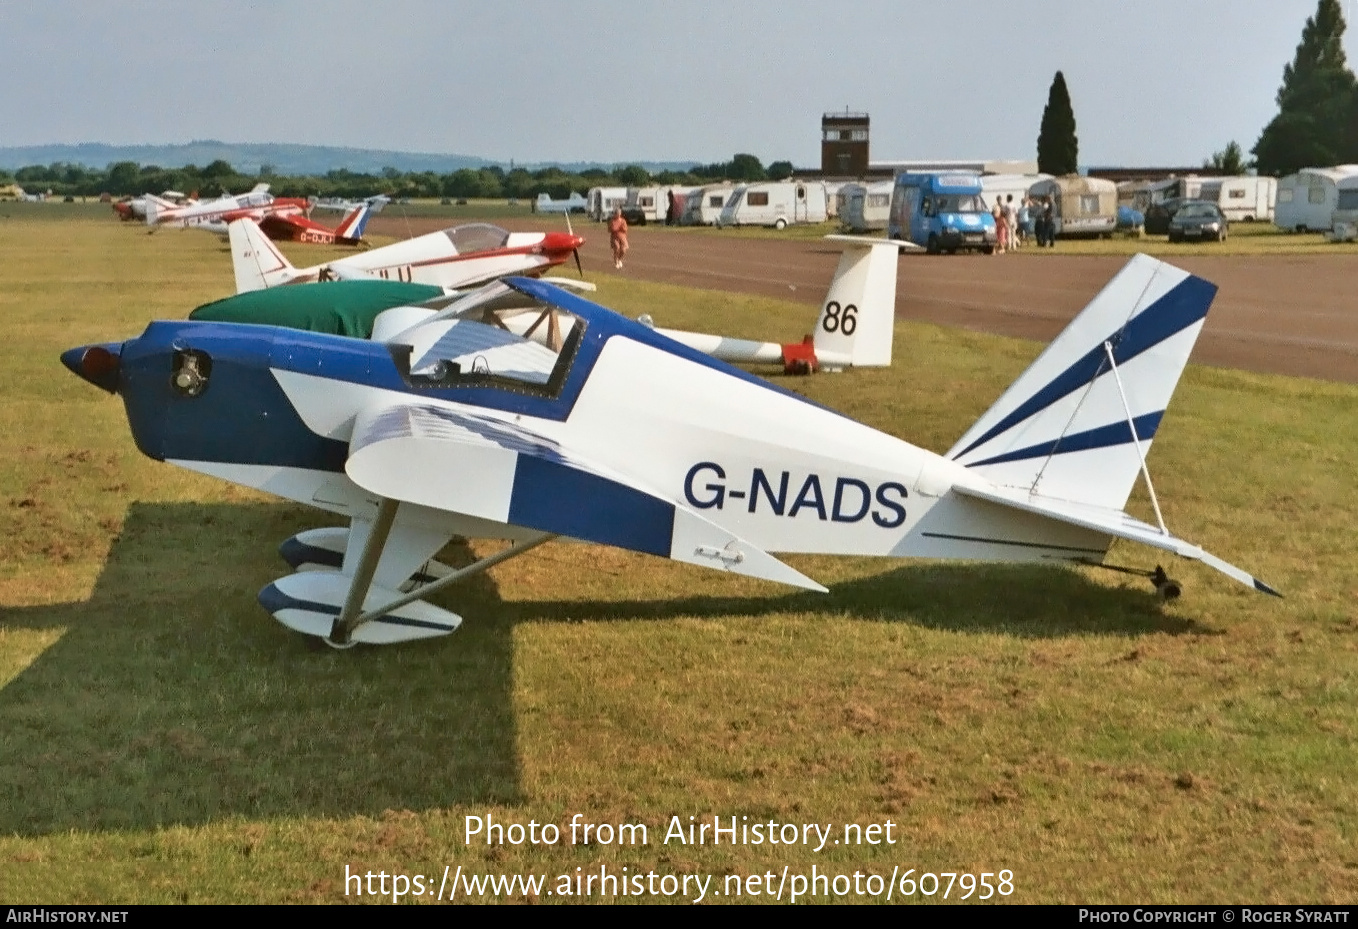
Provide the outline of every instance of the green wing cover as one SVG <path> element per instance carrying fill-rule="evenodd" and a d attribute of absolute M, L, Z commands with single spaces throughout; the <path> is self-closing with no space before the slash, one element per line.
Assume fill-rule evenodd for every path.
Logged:
<path fill-rule="evenodd" d="M 242 293 L 198 307 L 189 314 L 189 319 L 202 321 L 260 324 L 369 339 L 377 315 L 390 308 L 422 303 L 444 295 L 443 288 L 429 285 L 379 280 L 337 281 L 287 285 Z"/>

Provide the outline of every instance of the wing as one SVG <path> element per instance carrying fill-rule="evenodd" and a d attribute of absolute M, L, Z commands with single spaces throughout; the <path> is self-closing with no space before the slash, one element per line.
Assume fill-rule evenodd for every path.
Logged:
<path fill-rule="evenodd" d="M 591 463 L 553 441 L 521 427 L 470 411 L 429 404 L 405 403 L 366 409 L 355 421 L 345 472 L 358 486 L 380 496 L 499 523 L 567 536 L 819 591 L 825 588 L 767 553 L 676 502 L 651 491 L 614 470 Z"/>

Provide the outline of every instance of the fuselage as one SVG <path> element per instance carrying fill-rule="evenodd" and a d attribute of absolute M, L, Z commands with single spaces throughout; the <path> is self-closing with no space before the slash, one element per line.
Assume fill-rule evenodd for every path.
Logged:
<path fill-rule="evenodd" d="M 533 382 L 442 386 L 422 380 L 401 367 L 398 347 L 356 339 L 244 324 L 156 322 L 140 337 L 103 349 L 117 357 L 116 383 L 138 446 L 146 455 L 344 514 L 366 496 L 344 474 L 354 420 L 363 410 L 406 404 L 503 434 L 539 438 L 687 509 L 770 552 L 987 557 L 988 550 L 972 530 L 980 504 L 949 493 L 953 485 L 977 483 L 964 467 L 817 405 L 571 295 L 559 299 L 581 309 L 575 325 L 584 331 L 552 377 Z M 1072 543 L 1098 553 L 1097 544 L 1076 531 L 1038 534 L 1060 549 Z M 187 355 L 196 355 L 194 390 L 176 384 Z M 1017 513 L 997 517 L 1022 534 L 1025 517 Z M 80 374 L 82 348 L 63 357 Z"/>

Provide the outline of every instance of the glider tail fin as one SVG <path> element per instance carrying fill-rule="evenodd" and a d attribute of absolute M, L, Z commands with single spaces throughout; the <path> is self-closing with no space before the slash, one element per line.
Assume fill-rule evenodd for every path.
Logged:
<path fill-rule="evenodd" d="M 285 283 L 291 278 L 296 269 L 259 228 L 258 224 L 247 217 L 231 222 L 228 227 L 234 274 L 238 293 L 263 289 Z"/>
<path fill-rule="evenodd" d="M 946 455 L 1003 488 L 1120 511 L 1124 507 L 1216 293 L 1214 284 L 1144 255 L 1137 255 L 1120 271 Z"/>
<path fill-rule="evenodd" d="M 835 370 L 847 366 L 890 366 L 894 327 L 896 285 L 899 244 L 888 240 L 831 234 L 825 238 L 845 246 L 824 302 L 812 339 L 819 366 Z"/>

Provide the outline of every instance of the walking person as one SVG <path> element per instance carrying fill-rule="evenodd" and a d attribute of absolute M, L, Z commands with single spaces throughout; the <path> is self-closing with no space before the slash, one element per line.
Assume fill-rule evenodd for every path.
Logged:
<path fill-rule="evenodd" d="M 623 265 L 623 260 L 629 248 L 628 239 L 628 223 L 622 215 L 621 207 L 615 207 L 613 214 L 608 224 L 612 253 L 616 269 L 621 269 Z"/>

